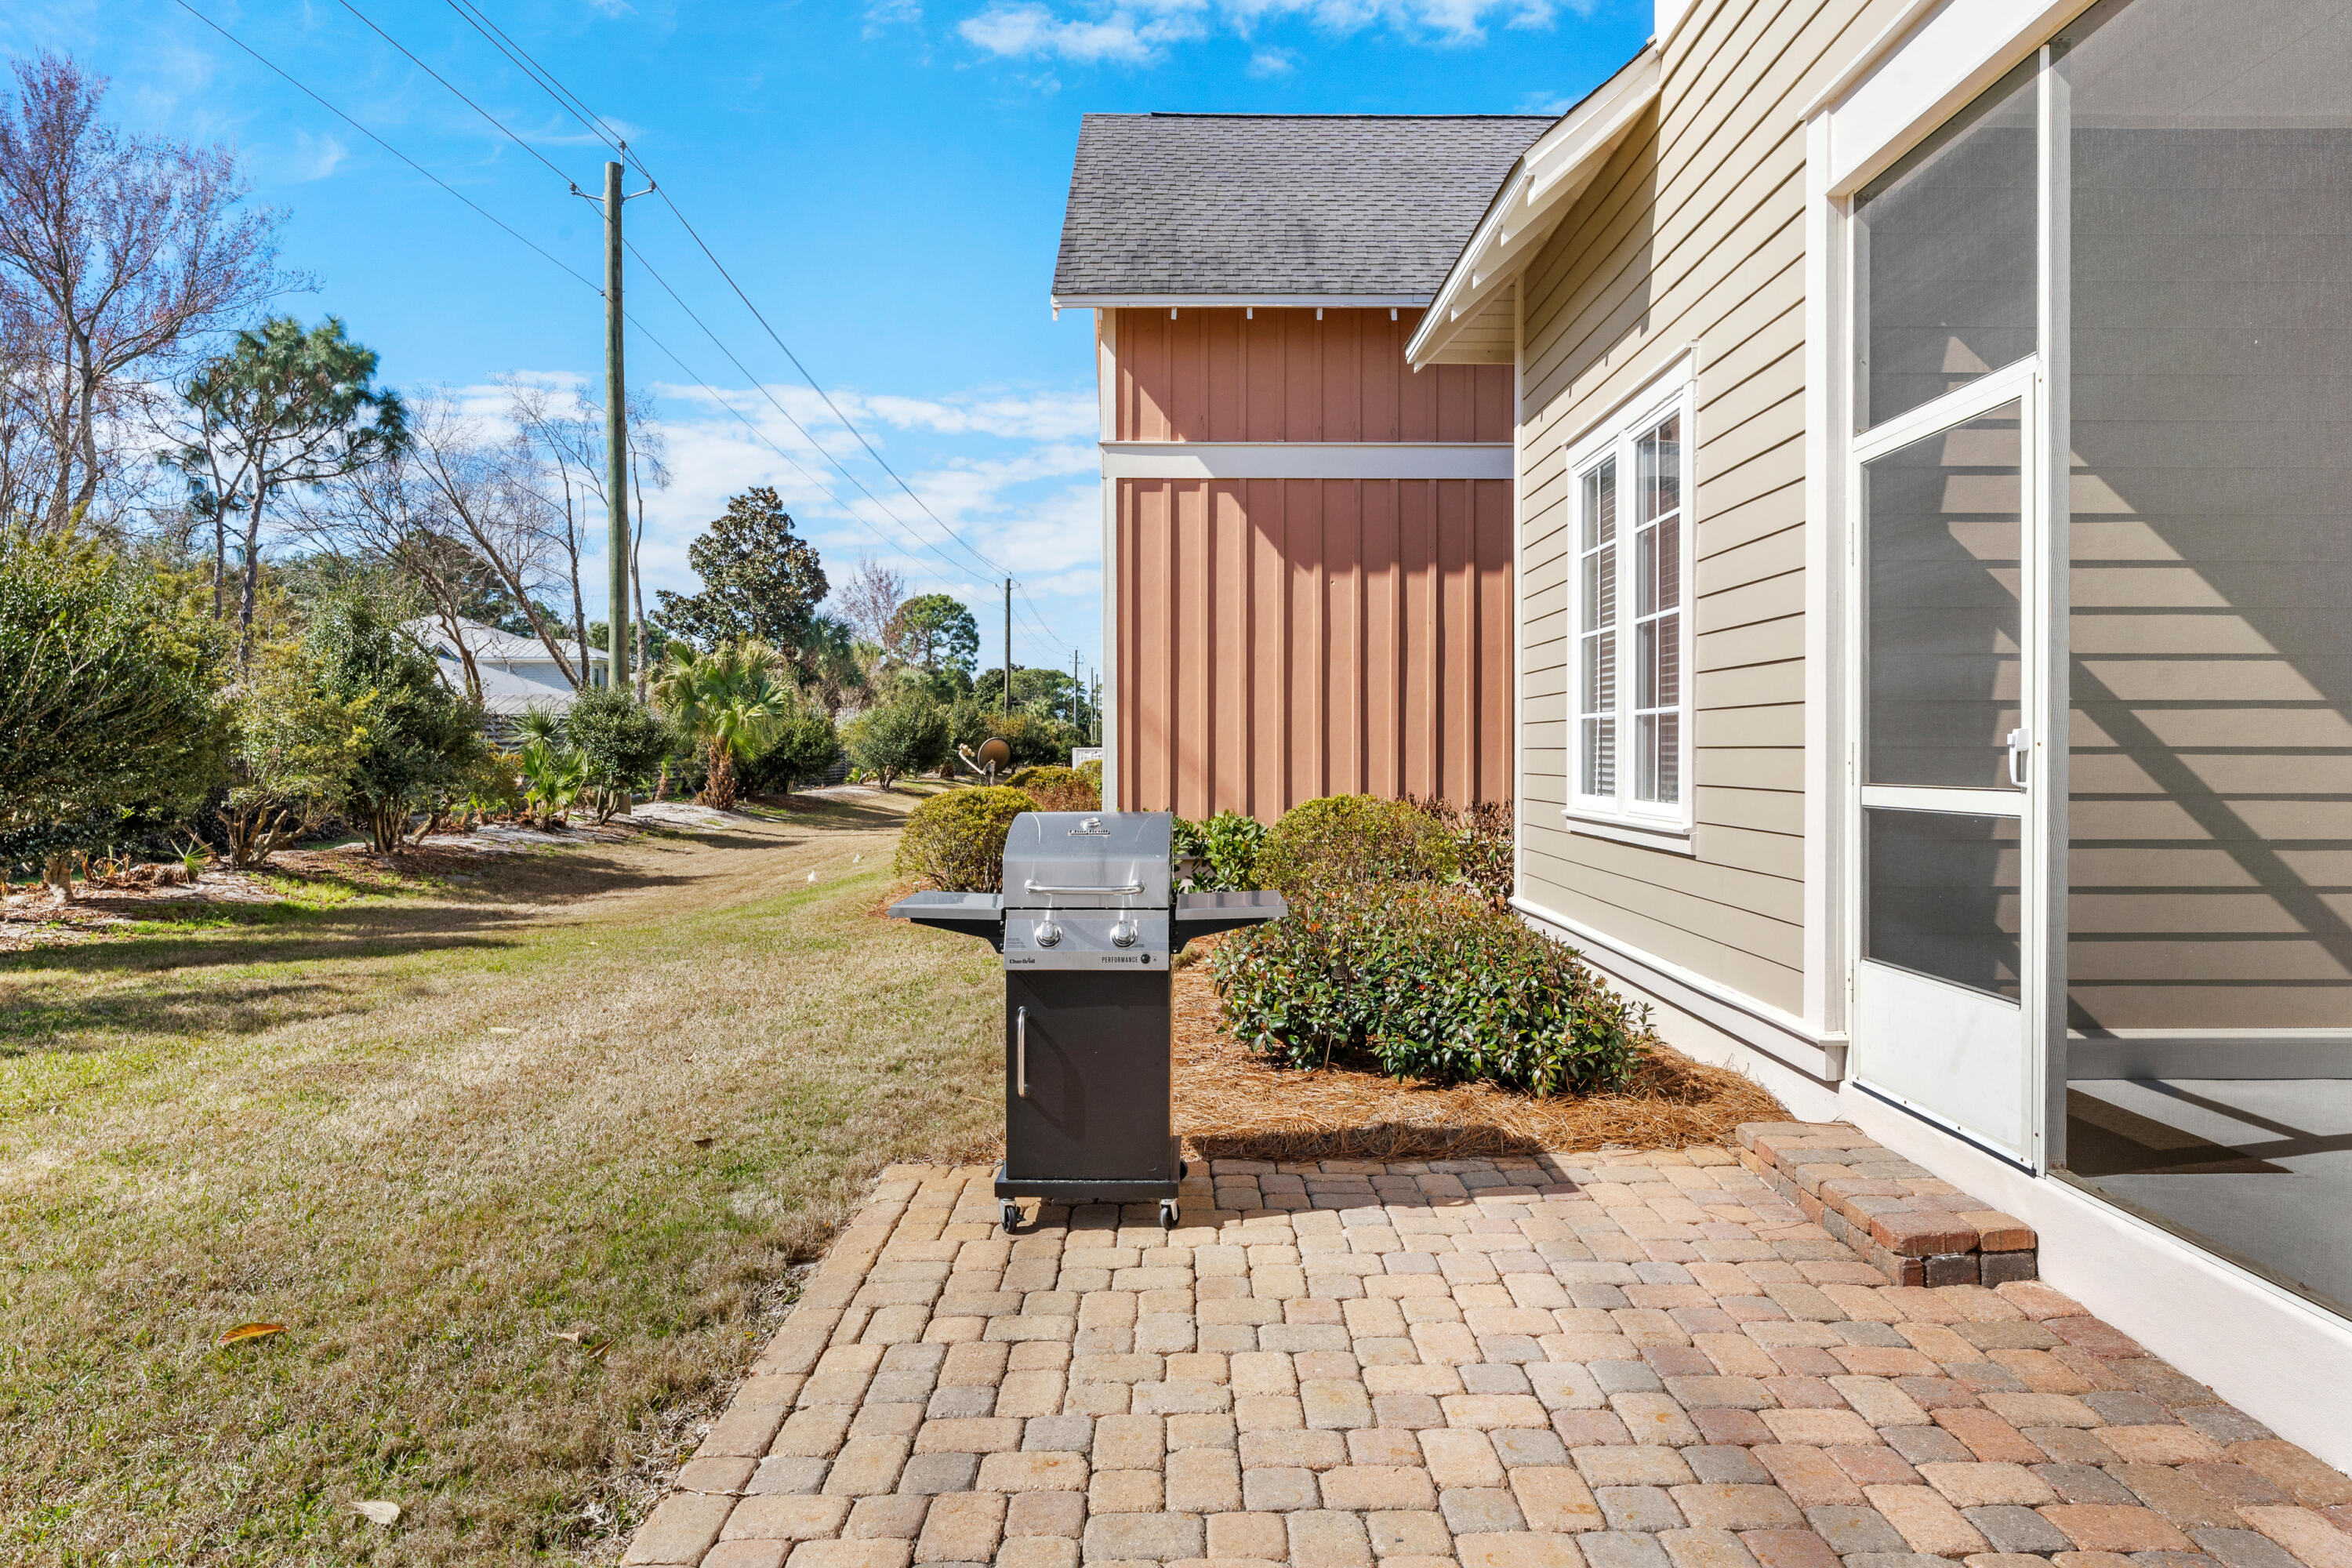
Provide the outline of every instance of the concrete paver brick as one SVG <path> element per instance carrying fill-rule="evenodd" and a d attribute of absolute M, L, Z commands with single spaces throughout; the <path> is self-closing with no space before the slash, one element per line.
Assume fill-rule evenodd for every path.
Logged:
<path fill-rule="evenodd" d="M 1285 1512 L 1314 1509 L 1321 1504 L 1315 1472 L 1305 1468 L 1278 1466 L 1244 1466 L 1242 1474 L 1244 1508 L 1254 1512 Z"/>
<path fill-rule="evenodd" d="M 2082 1551 L 2131 1552 L 2152 1551 L 2190 1551 L 2194 1546 L 2182 1532 L 2154 1511 L 2141 1507 L 2103 1504 L 2055 1504 L 2038 1510 Z"/>
<path fill-rule="evenodd" d="M 1582 1476 L 1576 1469 L 1564 1466 L 1528 1466 L 1509 1471 L 1509 1485 L 1524 1519 L 1534 1531 L 1551 1533 L 1580 1532 L 1605 1529 L 1608 1522 L 1600 1505 Z"/>
<path fill-rule="evenodd" d="M 1382 1560 L 1420 1558 L 1452 1561 L 1452 1539 L 1441 1515 L 1433 1510 L 1377 1510 L 1365 1514 L 1365 1524 L 1374 1555 Z"/>
<path fill-rule="evenodd" d="M 1378 1466 L 1351 1464 L 1324 1471 L 1319 1478 L 1320 1495 L 1326 1510 L 1429 1510 L 1436 1508 L 1436 1490 L 1427 1471 L 1417 1465 Z"/>
<path fill-rule="evenodd" d="M 1671 1488 L 1669 1494 L 1691 1527 L 1705 1530 L 1788 1528 L 1800 1523 L 1801 1516 L 1793 1501 L 1776 1486 L 1703 1483 Z"/>
<path fill-rule="evenodd" d="M 802 1542 L 794 1547 L 787 1568 L 907 1568 L 912 1557 L 912 1542 L 901 1539 L 867 1539 L 860 1540 L 817 1540 Z"/>
<path fill-rule="evenodd" d="M 1103 1562 L 1168 1562 L 1199 1558 L 1203 1554 L 1204 1532 L 1202 1519 L 1196 1515 L 1157 1512 L 1097 1515 L 1088 1519 L 1082 1537 L 1084 1559 L 1089 1563 Z"/>
<path fill-rule="evenodd" d="M 910 1495 L 934 1495 L 971 1490 L 976 1482 L 982 1456 L 971 1453 L 940 1453 L 917 1454 L 908 1458 L 898 1478 L 897 1491 Z"/>
<path fill-rule="evenodd" d="M 1288 1552 L 1287 1533 L 1284 1514 L 1228 1511 L 1208 1515 L 1205 1521 L 1206 1551 L 1211 1561 L 1238 1559 L 1273 1562 L 1283 1560 Z"/>
<path fill-rule="evenodd" d="M 841 1532 L 845 1537 L 857 1539 L 882 1538 L 912 1540 L 920 1530 L 931 1500 L 927 1496 L 908 1494 L 856 1499 Z"/>
<path fill-rule="evenodd" d="M 1978 1529 L 2000 1554 L 2043 1553 L 2066 1550 L 2071 1542 L 2033 1509 L 2014 1505 L 1990 1505 L 1964 1509 L 1961 1515 Z"/>
<path fill-rule="evenodd" d="M 978 1482 L 982 1489 L 1012 1493 L 1044 1491 L 1086 1491 L 1091 1468 L 1083 1454 L 1051 1451 L 1024 1451 L 991 1454 L 982 1458 Z"/>
<path fill-rule="evenodd" d="M 1526 1521 L 1511 1491 L 1501 1488 L 1454 1488 L 1438 1493 L 1438 1509 L 1449 1530 L 1458 1538 L 1474 1533 L 1492 1531 L 1517 1532 L 1526 1529 Z"/>
<path fill-rule="evenodd" d="M 1455 1556 L 1462 1568 L 1582 1568 L 1583 1558 L 1573 1540 L 1559 1535 L 1528 1531 L 1482 1532 L 1457 1540 Z"/>
<path fill-rule="evenodd" d="M 1157 1470 L 1105 1469 L 1097 1468 L 1090 1479 L 1087 1493 L 1089 1516 L 1117 1513 L 1160 1512 L 1163 1504 L 1162 1477 Z"/>
<path fill-rule="evenodd" d="M 1362 1520 L 1354 1513 L 1328 1510 L 1309 1510 L 1291 1513 L 1286 1520 L 1288 1560 L 1294 1568 L 1370 1568 L 1372 1558 L 1369 1536 Z"/>
<path fill-rule="evenodd" d="M 1003 1530 L 1006 1538 L 1028 1536 L 1049 1536 L 1076 1539 L 1082 1531 L 1086 1515 L 1086 1500 L 1083 1493 L 1065 1491 L 1034 1491 L 1009 1495 Z"/>
<path fill-rule="evenodd" d="M 970 1493 L 937 1499 L 929 1510 L 913 1556 L 917 1563 L 985 1563 L 993 1559 L 1001 1536 L 1008 1501 L 1002 1493 Z"/>
<path fill-rule="evenodd" d="M 2315 1511 L 2292 1505 L 2249 1505 L 2239 1510 L 2248 1523 L 2310 1568 L 2352 1568 L 2352 1535 L 2348 1535 Z"/>
<path fill-rule="evenodd" d="M 623 1559 L 625 1564 L 696 1563 L 719 1538 L 722 1526 L 736 1505 L 732 1498 L 675 1492 L 664 1499 L 640 1525 Z"/>

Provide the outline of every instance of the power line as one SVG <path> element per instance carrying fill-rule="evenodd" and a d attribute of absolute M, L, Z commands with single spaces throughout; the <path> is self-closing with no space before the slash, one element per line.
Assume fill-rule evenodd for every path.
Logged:
<path fill-rule="evenodd" d="M 624 240 L 625 244 L 633 257 L 722 353 L 800 436 L 821 454 L 825 450 L 813 435 L 768 389 L 765 384 L 752 374 L 709 325 L 691 308 L 633 243 Z M 928 549 L 952 571 L 961 573 L 965 568 L 923 539 L 877 497 L 848 469 L 842 468 L 843 474 L 894 523 L 904 529 L 918 549 Z M 903 542 L 890 541 L 869 524 L 869 530 L 895 549 L 903 548 Z M 833 497 L 845 512 L 856 517 L 855 510 L 837 497 Z M 835 468 L 841 468 L 836 459 Z"/>
<path fill-rule="evenodd" d="M 191 5 L 188 0 L 174 0 L 184 10 L 335 116 L 550 263 L 602 297 L 602 288 L 403 153 Z"/>
<path fill-rule="evenodd" d="M 393 47 L 466 104 L 495 128 L 569 184 L 577 184 L 571 176 L 428 65 L 401 44 L 348 0 L 339 0 L 342 6 Z"/>
<path fill-rule="evenodd" d="M 521 70 L 595 137 L 638 168 L 650 180 L 651 176 L 615 130 L 500 27 L 471 0 L 447 0 L 455 11 Z"/>
<path fill-rule="evenodd" d="M 183 9 L 314 101 L 600 297 L 602 289 L 395 147 L 184 0 L 174 0 Z M 940 520 L 862 434 L 757 309 L 665 191 L 658 193 L 703 253 L 802 376 L 868 454 L 947 537 L 994 574 L 1004 570 Z M 677 303 L 805 440 L 916 543 L 958 573 L 965 570 L 904 521 L 784 408 L 632 244 L 629 250 Z M 574 117 L 652 181 L 652 173 L 605 122 L 485 16 L 479 22 L 455 0 L 453 8 Z M 635 317 L 625 311 L 625 318 L 698 386 L 841 510 L 889 549 L 903 548 L 830 489 L 704 380 Z M 416 56 L 348 0 L 339 2 L 373 33 L 575 190 L 576 182 L 491 113 Z M 1019 591 L 1034 627 L 1055 647 L 1072 647 L 1047 625 L 1024 586 Z"/>
<path fill-rule="evenodd" d="M 562 83 L 559 77 L 506 33 L 470 0 L 447 0 L 453 9 L 497 49 L 593 135 L 635 166 L 649 182 L 719 275 L 811 388 L 814 390 L 844 428 L 848 430 L 867 454 L 945 536 L 993 574 L 1004 574 L 1004 568 L 970 542 L 937 515 L 848 417 L 767 320 L 666 190 L 661 188 L 650 168 L 586 101 Z M 816 438 L 794 421 L 794 425 L 812 446 L 900 526 L 907 526 Z M 1037 630 L 1056 646 L 1076 648 L 1052 630 L 1024 587 L 1019 595 Z M 717 335 L 697 317 L 697 324 L 718 343 Z M 685 308 L 677 291 L 665 282 L 662 287 Z M 743 370 L 740 361 L 720 343 L 723 352 Z M 764 390 L 764 385 L 746 369 L 743 374 Z M 645 258 L 631 246 L 642 264 Z M 348 8 L 352 0 L 341 0 Z"/>
<path fill-rule="evenodd" d="M 185 11 L 315 102 L 551 264 L 601 296 L 596 285 L 415 161 L 184 0 L 175 0 Z M 628 322 L 718 405 L 725 408 L 823 495 L 889 549 L 904 549 L 904 542 L 884 534 L 748 418 L 637 319 L 629 314 Z"/>

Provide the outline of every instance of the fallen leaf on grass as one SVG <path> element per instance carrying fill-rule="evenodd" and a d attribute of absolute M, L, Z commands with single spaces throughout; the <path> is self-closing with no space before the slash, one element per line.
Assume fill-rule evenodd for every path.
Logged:
<path fill-rule="evenodd" d="M 710 1134 L 694 1137 L 691 1141 L 694 1145 L 699 1148 L 706 1148 L 711 1145 L 715 1140 Z"/>
<path fill-rule="evenodd" d="M 354 1510 L 376 1524 L 388 1527 L 397 1522 L 404 1511 L 396 1502 L 381 1500 L 354 1501 Z"/>
<path fill-rule="evenodd" d="M 608 1339 L 600 1339 L 583 1346 L 583 1353 L 588 1357 L 601 1362 L 604 1359 L 613 1342 Z"/>
<path fill-rule="evenodd" d="M 226 1331 L 216 1342 L 216 1348 L 249 1340 L 275 1335 L 285 1331 L 285 1325 L 274 1322 L 251 1322 L 234 1327 Z"/>

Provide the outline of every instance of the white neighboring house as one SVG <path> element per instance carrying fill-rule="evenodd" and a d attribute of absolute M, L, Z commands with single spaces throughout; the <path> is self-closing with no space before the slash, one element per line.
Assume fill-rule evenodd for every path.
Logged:
<path fill-rule="evenodd" d="M 519 637 L 481 623 L 463 619 L 457 624 L 479 678 L 484 706 L 493 731 L 503 729 L 506 721 L 530 712 L 562 713 L 571 706 L 577 693 L 545 645 L 536 637 Z M 455 691 L 467 689 L 464 662 L 442 622 L 431 616 L 409 622 L 404 628 L 435 658 L 443 679 Z M 580 667 L 580 650 L 572 641 L 558 642 L 577 670 Z M 602 685 L 604 653 L 592 649 L 595 682 Z"/>

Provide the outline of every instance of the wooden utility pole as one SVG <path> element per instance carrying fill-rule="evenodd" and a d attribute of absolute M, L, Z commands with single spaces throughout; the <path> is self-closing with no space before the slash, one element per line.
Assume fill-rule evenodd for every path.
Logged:
<path fill-rule="evenodd" d="M 1009 716 L 1013 681 L 1012 638 L 1012 599 L 1013 582 L 1009 576 L 1004 584 L 1004 656 L 1003 659 L 1004 683 L 1003 704 L 1003 711 Z"/>
<path fill-rule="evenodd" d="M 1078 727 L 1080 720 L 1080 700 L 1081 692 L 1078 680 L 1079 658 L 1078 651 L 1074 647 L 1071 678 L 1073 712 L 1072 722 L 1074 729 Z"/>
<path fill-rule="evenodd" d="M 627 448 L 623 281 L 624 230 L 623 163 L 608 161 L 604 165 L 604 205 L 605 224 L 605 319 L 608 532 L 608 687 L 616 691 L 629 689 L 629 563 L 631 541 L 627 512 Z"/>
<path fill-rule="evenodd" d="M 625 334 L 623 210 L 626 200 L 652 193 L 656 187 L 649 181 L 647 190 L 625 196 L 623 191 L 624 164 L 607 161 L 601 201 L 604 219 L 605 384 L 608 535 L 608 579 L 607 680 L 613 689 L 626 689 L 630 670 L 629 634 L 634 626 L 630 591 L 633 546 L 628 513 L 628 455 Z M 584 676 L 593 668 L 587 648 L 581 649 Z M 592 202 L 600 201 L 573 185 L 571 193 Z"/>

